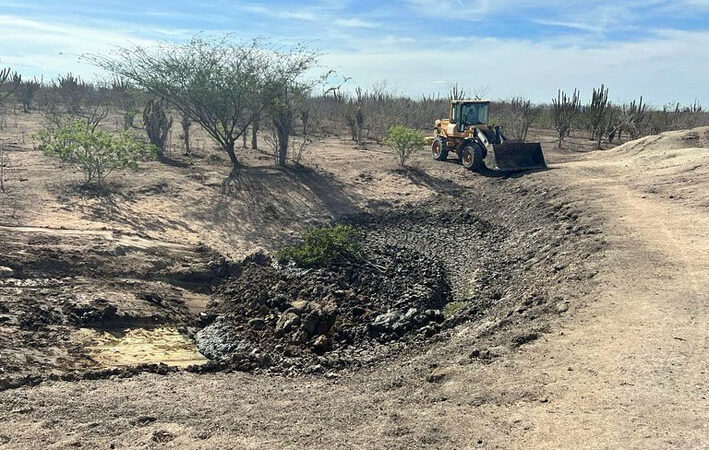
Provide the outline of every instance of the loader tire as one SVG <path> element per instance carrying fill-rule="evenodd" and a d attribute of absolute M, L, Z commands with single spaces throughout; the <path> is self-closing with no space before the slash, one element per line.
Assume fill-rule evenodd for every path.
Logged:
<path fill-rule="evenodd" d="M 448 154 L 448 150 L 447 146 L 443 140 L 438 138 L 432 142 L 431 149 L 433 160 L 444 161 L 447 159 Z"/>
<path fill-rule="evenodd" d="M 475 144 L 468 144 L 463 148 L 462 153 L 462 163 L 465 168 L 473 171 L 478 172 L 482 171 L 485 167 L 484 160 L 484 151 L 479 145 Z"/>

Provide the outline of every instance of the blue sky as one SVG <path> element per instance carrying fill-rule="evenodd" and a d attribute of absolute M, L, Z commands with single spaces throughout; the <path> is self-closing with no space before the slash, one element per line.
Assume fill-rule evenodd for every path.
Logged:
<path fill-rule="evenodd" d="M 43 75 L 46 79 L 70 71 L 88 78 L 99 76 L 96 69 L 78 61 L 77 54 L 104 52 L 116 45 L 145 44 L 160 40 L 183 41 L 198 32 L 215 33 L 231 32 L 240 37 L 264 36 L 278 42 L 306 41 L 324 53 L 321 64 L 351 78 L 347 85 L 368 87 L 386 81 L 388 87 L 402 94 L 416 95 L 446 92 L 455 81 L 470 90 L 482 91 L 494 99 L 520 95 L 548 103 L 558 88 L 580 88 L 585 98 L 601 81 L 610 87 L 613 100 L 624 101 L 641 95 L 657 106 L 674 100 L 689 104 L 696 99 L 709 107 L 709 0 L 625 0 L 607 1 L 555 0 L 465 0 L 345 1 L 323 0 L 312 2 L 272 1 L 268 2 L 165 0 L 140 1 L 126 0 L 90 1 L 0 0 L 0 65 L 8 65 L 27 75 Z"/>

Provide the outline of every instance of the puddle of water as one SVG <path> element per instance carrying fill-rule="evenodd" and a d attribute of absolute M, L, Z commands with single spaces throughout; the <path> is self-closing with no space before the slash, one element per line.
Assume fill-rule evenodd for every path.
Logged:
<path fill-rule="evenodd" d="M 171 366 L 180 367 L 204 364 L 209 360 L 199 353 L 193 340 L 173 327 L 159 327 L 150 329 L 140 328 L 128 329 L 119 334 L 86 329 L 80 330 L 89 344 L 86 348 L 88 355 L 98 363 L 104 366 L 129 366 L 147 363 L 163 363 Z"/>

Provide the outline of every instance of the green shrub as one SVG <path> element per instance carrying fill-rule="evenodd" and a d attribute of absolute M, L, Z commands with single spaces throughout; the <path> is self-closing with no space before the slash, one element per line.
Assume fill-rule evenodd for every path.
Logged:
<path fill-rule="evenodd" d="M 389 135 L 385 139 L 385 144 L 394 151 L 398 159 L 399 165 L 403 166 L 406 162 L 411 154 L 416 148 L 421 148 L 424 144 L 424 136 L 417 130 L 401 126 L 395 126 L 390 128 Z"/>
<path fill-rule="evenodd" d="M 83 122 L 77 121 L 57 128 L 44 130 L 34 136 L 40 143 L 39 148 L 48 156 L 58 156 L 61 160 L 69 163 L 83 172 L 86 184 L 96 182 L 102 186 L 105 179 L 116 169 L 125 168 L 136 169 L 140 160 L 155 157 L 156 151 L 154 146 L 138 141 L 128 133 L 112 133 L 100 130 L 92 131 L 90 126 Z"/>
<path fill-rule="evenodd" d="M 358 232 L 354 226 L 338 224 L 331 227 L 318 227 L 307 231 L 303 237 L 303 243 L 299 245 L 286 247 L 277 253 L 277 260 L 283 264 L 292 261 L 301 267 L 323 267 L 332 263 L 360 260 L 360 248 L 357 240 Z"/>

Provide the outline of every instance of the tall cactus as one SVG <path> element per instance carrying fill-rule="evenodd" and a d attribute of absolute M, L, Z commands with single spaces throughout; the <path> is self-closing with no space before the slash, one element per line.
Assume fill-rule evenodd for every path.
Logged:
<path fill-rule="evenodd" d="M 643 103 L 643 98 L 641 95 L 639 102 L 633 101 L 628 105 L 623 107 L 624 124 L 624 128 L 629 134 L 631 139 L 637 139 L 641 134 L 645 124 L 648 110 L 647 104 Z"/>
<path fill-rule="evenodd" d="M 17 87 L 19 78 L 17 76 L 13 76 L 10 68 L 0 69 L 0 107 L 4 102 L 4 101 L 12 95 Z"/>
<path fill-rule="evenodd" d="M 552 111 L 553 121 L 559 137 L 558 145 L 561 149 L 564 138 L 568 136 L 579 113 L 580 109 L 580 99 L 578 90 L 576 88 L 571 96 L 559 89 L 557 98 L 551 100 L 553 105 Z"/>
<path fill-rule="evenodd" d="M 597 149 L 601 149 L 601 141 L 608 125 L 607 115 L 609 107 L 608 96 L 608 89 L 602 84 L 599 89 L 595 89 L 593 90 L 591 103 L 588 110 L 592 129 L 592 139 L 595 139 L 597 143 Z"/>
<path fill-rule="evenodd" d="M 166 113 L 167 105 L 163 100 L 157 99 L 150 99 L 143 112 L 143 118 L 146 132 L 151 143 L 157 147 L 159 156 L 163 156 L 169 131 L 172 125 L 172 118 L 168 118 Z"/>
<path fill-rule="evenodd" d="M 17 87 L 16 96 L 18 100 L 22 103 L 23 113 L 29 113 L 31 109 L 33 98 L 34 100 L 35 95 L 41 86 L 41 82 L 35 78 L 31 80 L 22 80 L 22 78 L 19 74 L 15 74 L 15 83 Z"/>

